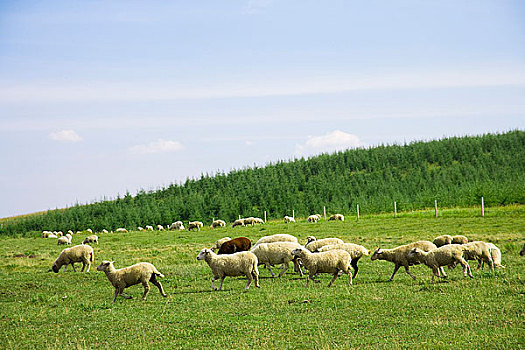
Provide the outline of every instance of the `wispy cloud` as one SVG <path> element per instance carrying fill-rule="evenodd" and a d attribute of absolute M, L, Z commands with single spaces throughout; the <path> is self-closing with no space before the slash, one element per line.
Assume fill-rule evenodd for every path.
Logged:
<path fill-rule="evenodd" d="M 249 14 L 256 14 L 264 11 L 272 2 L 272 0 L 249 0 L 243 9 L 244 13 Z"/>
<path fill-rule="evenodd" d="M 129 148 L 130 153 L 142 155 L 146 154 L 163 153 L 181 151 L 184 147 L 180 142 L 162 139 L 158 139 L 147 144 L 137 145 Z"/>
<path fill-rule="evenodd" d="M 296 155 L 300 156 L 311 155 L 322 153 L 326 153 L 343 150 L 350 148 L 356 148 L 363 145 L 358 136 L 338 130 L 333 131 L 321 136 L 310 136 L 307 140 L 305 144 L 296 144 Z"/>
<path fill-rule="evenodd" d="M 78 142 L 84 140 L 73 130 L 60 130 L 58 131 L 52 132 L 49 134 L 49 138 L 56 141 L 67 142 Z"/>

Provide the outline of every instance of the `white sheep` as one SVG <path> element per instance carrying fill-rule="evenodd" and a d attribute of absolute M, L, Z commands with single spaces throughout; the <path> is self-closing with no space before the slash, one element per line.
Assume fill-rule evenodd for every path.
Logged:
<path fill-rule="evenodd" d="M 72 230 L 69 230 L 66 232 L 72 236 L 74 233 Z"/>
<path fill-rule="evenodd" d="M 287 234 L 273 234 L 275 235 L 264 236 L 259 239 L 255 244 L 254 247 L 262 243 L 287 242 L 293 242 L 297 243 L 299 241 L 298 240 L 295 236 Z"/>
<path fill-rule="evenodd" d="M 247 217 L 249 218 L 244 218 L 244 225 L 249 225 L 254 226 L 256 222 L 255 223 L 255 218 L 253 217 Z"/>
<path fill-rule="evenodd" d="M 53 233 L 49 234 L 46 238 L 57 238 L 57 235 Z"/>
<path fill-rule="evenodd" d="M 57 231 L 56 234 L 57 237 L 61 237 L 64 236 L 63 232 L 61 231 Z"/>
<path fill-rule="evenodd" d="M 106 229 L 104 229 L 103 228 L 102 233 L 106 234 L 110 232 Z"/>
<path fill-rule="evenodd" d="M 307 243 L 305 244 L 305 248 L 312 252 L 317 252 L 318 249 L 323 246 L 331 244 L 342 244 L 344 243 L 341 239 L 337 238 L 331 238 L 317 239 L 313 236 L 308 236 L 307 239 Z"/>
<path fill-rule="evenodd" d="M 440 247 L 444 245 L 452 244 L 453 237 L 449 235 L 443 235 L 436 237 L 433 241 L 433 243 L 437 246 L 435 247 Z"/>
<path fill-rule="evenodd" d="M 200 228 L 203 227 L 203 223 L 199 221 L 191 221 L 193 222 L 189 222 L 188 227 L 188 231 L 190 231 L 196 228 L 198 232 L 199 230 L 200 232 Z"/>
<path fill-rule="evenodd" d="M 164 231 L 165 230 L 163 226 L 159 224 L 157 226 L 158 231 Z"/>
<path fill-rule="evenodd" d="M 332 244 L 323 246 L 318 249 L 318 252 L 323 252 L 331 250 L 340 249 L 347 251 L 350 255 L 351 259 L 351 265 L 354 270 L 353 276 L 351 277 L 355 278 L 359 270 L 357 263 L 362 256 L 370 256 L 370 251 L 363 246 L 351 243 L 344 243 L 342 244 Z"/>
<path fill-rule="evenodd" d="M 294 218 L 289 216 L 284 216 L 284 223 L 296 222 Z"/>
<path fill-rule="evenodd" d="M 501 264 L 502 260 L 502 257 L 500 249 L 495 245 L 492 243 L 487 243 L 488 247 L 489 245 L 491 255 L 494 265 L 495 268 L 504 268 L 506 267 Z M 484 262 L 482 259 L 481 263 L 481 267 L 483 270 L 484 266 Z M 478 264 L 478 269 L 480 269 L 479 262 Z"/>
<path fill-rule="evenodd" d="M 259 274 L 257 266 L 258 262 L 257 257 L 252 252 L 246 251 L 223 255 L 218 255 L 209 249 L 202 249 L 198 255 L 196 260 L 205 260 L 209 266 L 213 273 L 212 282 L 212 289 L 216 290 L 214 283 L 215 280 L 220 279 L 220 285 L 218 290 L 221 290 L 225 277 L 229 276 L 234 277 L 243 275 L 247 277 L 248 281 L 245 287 L 245 290 L 249 288 L 253 280 L 255 280 L 255 286 L 260 288 L 259 281 Z"/>
<path fill-rule="evenodd" d="M 176 221 L 170 225 L 169 230 L 184 230 L 185 228 L 182 221 Z"/>
<path fill-rule="evenodd" d="M 71 264 L 73 271 L 77 272 L 73 263 L 82 262 L 83 265 L 81 272 L 83 272 L 87 264 L 87 268 L 86 272 L 89 272 L 90 267 L 94 260 L 94 252 L 92 247 L 88 245 L 78 245 L 63 250 L 55 261 L 52 266 L 52 270 L 56 273 L 58 273 L 61 267 L 65 265 L 64 271 L 66 273 L 67 265 Z"/>
<path fill-rule="evenodd" d="M 86 231 L 90 233 L 93 233 L 92 229 L 88 228 Z"/>
<path fill-rule="evenodd" d="M 218 240 L 214 243 L 210 249 L 215 252 L 216 250 L 220 249 L 220 248 L 222 245 L 224 243 L 231 240 L 231 238 L 229 237 L 225 237 Z"/>
<path fill-rule="evenodd" d="M 320 253 L 312 253 L 308 250 L 302 247 L 293 250 L 291 254 L 300 259 L 308 271 L 309 273 L 305 287 L 307 287 L 311 278 L 312 280 L 317 273 L 329 273 L 334 275 L 328 286 L 329 288 L 337 278 L 340 271 L 347 274 L 349 278 L 348 284 L 352 285 L 351 260 L 349 253 L 343 250 L 332 250 Z"/>
<path fill-rule="evenodd" d="M 344 217 L 342 214 L 334 214 L 329 217 L 329 220 L 336 221 L 344 221 L 345 218 Z"/>
<path fill-rule="evenodd" d="M 491 251 L 491 247 L 485 242 L 481 241 L 474 241 L 461 245 L 466 248 L 462 256 L 467 260 L 477 260 L 479 264 L 478 265 L 478 269 L 482 262 L 487 263 L 490 267 L 493 272 L 494 270 L 494 263 L 492 257 Z"/>
<path fill-rule="evenodd" d="M 256 217 L 254 219 L 254 223 L 257 224 L 265 224 L 264 220 L 262 218 Z"/>
<path fill-rule="evenodd" d="M 210 226 L 210 228 L 214 229 L 215 228 L 220 227 L 224 227 L 226 226 L 226 222 L 222 220 L 218 219 L 219 220 L 214 220 Z"/>
<path fill-rule="evenodd" d="M 138 231 L 145 231 L 145 229 L 143 227 L 139 226 L 137 228 Z"/>
<path fill-rule="evenodd" d="M 57 245 L 70 245 L 72 240 L 72 235 L 68 233 L 64 236 L 58 238 L 57 243 Z"/>
<path fill-rule="evenodd" d="M 146 231 L 153 231 L 154 230 L 153 227 L 154 226 L 148 225 L 145 227 Z"/>
<path fill-rule="evenodd" d="M 470 267 L 463 256 L 467 248 L 463 245 L 454 244 L 450 244 L 437 248 L 429 250 L 431 251 L 426 252 L 418 248 L 414 248 L 408 253 L 409 258 L 414 258 L 423 263 L 433 270 L 431 281 L 433 284 L 435 276 L 442 278 L 447 276 L 441 273 L 444 266 L 454 266 L 458 263 L 463 266 L 463 271 L 465 278 L 468 272 L 469 277 L 473 278 Z"/>
<path fill-rule="evenodd" d="M 103 261 L 97 268 L 98 271 L 104 271 L 108 279 L 115 289 L 113 304 L 115 302 L 118 295 L 122 295 L 125 299 L 131 299 L 132 297 L 123 294 L 124 289 L 137 284 L 142 283 L 144 290 L 142 298 L 144 301 L 150 289 L 149 282 L 150 281 L 159 289 L 160 293 L 164 298 L 166 295 L 161 284 L 157 279 L 157 276 L 164 277 L 155 267 L 153 264 L 145 262 L 141 262 L 131 266 L 116 270 L 112 261 Z"/>
<path fill-rule="evenodd" d="M 396 273 L 401 266 L 405 266 L 405 272 L 415 280 L 417 277 L 410 273 L 409 266 L 416 265 L 420 263 L 417 259 L 409 257 L 408 254 L 412 249 L 416 247 L 424 251 L 428 251 L 436 248 L 436 245 L 431 242 L 427 241 L 417 241 L 412 243 L 400 246 L 390 249 L 385 249 L 377 248 L 371 257 L 371 261 L 378 260 L 385 260 L 391 262 L 395 264 L 394 270 L 389 280 L 387 281 L 392 281 Z M 443 269 L 441 267 L 440 271 L 445 274 Z"/>
<path fill-rule="evenodd" d="M 239 220 L 235 220 L 232 224 L 232 228 L 236 227 L 237 226 L 245 226 L 245 219 L 237 219 Z"/>
<path fill-rule="evenodd" d="M 118 228 L 114 231 L 116 232 L 123 233 L 128 233 L 128 230 L 125 228 Z"/>
<path fill-rule="evenodd" d="M 262 243 L 258 244 L 251 249 L 251 252 L 257 256 L 258 261 L 258 265 L 264 264 L 268 269 L 273 277 L 276 277 L 270 267 L 278 264 L 282 264 L 282 269 L 278 277 L 282 277 L 289 267 L 289 262 L 293 260 L 295 269 L 302 277 L 302 272 L 299 267 L 297 261 L 291 253 L 295 249 L 302 247 L 298 242 L 275 242 L 273 243 Z"/>
<path fill-rule="evenodd" d="M 42 237 L 45 238 L 49 238 L 50 235 L 53 235 L 53 232 L 49 231 L 42 231 Z"/>
<path fill-rule="evenodd" d="M 319 221 L 321 219 L 321 215 L 319 214 L 315 214 L 308 216 L 307 221 L 307 222 L 311 222 L 315 223 Z"/>
<path fill-rule="evenodd" d="M 466 236 L 462 235 L 454 235 L 453 237 L 452 235 L 452 240 L 451 244 L 464 244 L 468 243 L 468 238 Z"/>
<path fill-rule="evenodd" d="M 98 236 L 96 235 L 92 235 L 87 237 L 86 237 L 83 242 L 82 244 L 92 243 L 96 243 L 98 246 Z"/>

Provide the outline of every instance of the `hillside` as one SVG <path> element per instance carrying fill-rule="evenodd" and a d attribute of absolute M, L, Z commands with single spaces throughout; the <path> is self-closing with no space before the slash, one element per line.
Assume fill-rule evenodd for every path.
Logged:
<path fill-rule="evenodd" d="M 415 142 L 404 145 L 379 146 L 367 149 L 356 149 L 287 162 L 217 174 L 213 176 L 202 175 L 200 179 L 188 179 L 184 184 L 174 184 L 155 192 L 141 191 L 135 195 L 128 194 L 115 200 L 71 207 L 64 210 L 52 210 L 36 215 L 25 216 L 3 221 L 0 228 L 0 234 L 21 234 L 44 230 L 81 230 L 89 227 L 96 230 L 152 224 L 167 224 L 177 220 L 200 220 L 209 223 L 213 217 L 231 221 L 239 216 L 262 216 L 265 210 L 269 217 L 276 219 L 295 211 L 295 216 L 304 216 L 321 211 L 325 204 L 329 213 L 339 212 L 346 214 L 354 212 L 358 203 L 362 214 L 392 211 L 392 202 L 396 200 L 398 211 L 431 208 L 436 198 L 441 207 L 464 207 L 479 205 L 482 195 L 487 206 L 525 203 L 525 131 L 512 131 L 507 133 L 468 137 L 456 137 L 427 142 Z"/>

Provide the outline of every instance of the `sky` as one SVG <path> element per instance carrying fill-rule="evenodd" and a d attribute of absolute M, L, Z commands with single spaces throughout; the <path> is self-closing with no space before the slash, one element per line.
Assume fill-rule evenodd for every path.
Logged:
<path fill-rule="evenodd" d="M 524 129 L 525 119 L 525 1 L 491 0 L 282 1 L 278 0 L 208 1 L 28 1 L 1 1 L 0 7 L 0 218 L 106 199 L 142 190 L 154 190 L 206 174 L 212 174 L 345 149 Z"/>

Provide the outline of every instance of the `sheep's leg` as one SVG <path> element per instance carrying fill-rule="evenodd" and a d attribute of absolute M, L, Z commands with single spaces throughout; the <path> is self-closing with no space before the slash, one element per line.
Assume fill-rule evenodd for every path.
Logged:
<path fill-rule="evenodd" d="M 400 267 L 402 265 L 395 264 L 395 267 L 393 272 L 389 280 L 390 281 L 392 281 L 394 277 L 394 276 Z"/>
<path fill-rule="evenodd" d="M 162 285 L 157 279 L 155 274 L 152 274 L 152 277 L 150 279 L 151 282 L 158 288 L 160 293 L 163 297 L 167 297 L 167 296 L 163 289 Z"/>
<path fill-rule="evenodd" d="M 294 266 L 294 272 L 299 273 L 302 278 L 303 274 L 303 273 L 300 265 L 298 259 L 294 258 L 293 260 Z"/>
<path fill-rule="evenodd" d="M 283 268 L 278 277 L 282 277 L 287 270 L 288 270 L 289 266 L 289 264 L 287 263 L 283 263 Z"/>
<path fill-rule="evenodd" d="M 249 289 L 250 286 L 253 280 L 252 274 L 250 271 L 250 273 L 246 275 L 247 279 L 248 279 L 247 283 L 245 287 L 245 290 Z"/>
<path fill-rule="evenodd" d="M 351 261 L 351 265 L 354 270 L 353 277 L 354 278 L 355 278 L 359 270 L 358 266 L 357 265 L 358 260 L 359 262 L 359 258 L 355 258 L 357 259 L 352 259 Z"/>
<path fill-rule="evenodd" d="M 444 268 L 445 267 L 441 266 L 439 268 L 440 273 L 443 278 L 447 277 L 446 272 L 445 274 Z"/>
<path fill-rule="evenodd" d="M 272 277 L 276 277 L 275 276 L 272 270 L 271 269 L 270 265 L 266 264 L 264 264 L 267 269 L 271 272 Z"/>
<path fill-rule="evenodd" d="M 313 276 L 315 275 L 309 272 L 309 275 L 308 275 L 305 287 L 308 287 L 308 284 L 311 278 L 313 281 Z"/>
<path fill-rule="evenodd" d="M 330 287 L 335 280 L 336 280 L 339 275 L 339 270 L 335 272 L 331 281 L 329 282 L 328 287 Z"/>
<path fill-rule="evenodd" d="M 150 287 L 148 281 L 144 281 L 143 283 L 142 281 L 142 284 L 144 288 L 144 292 L 142 298 L 144 300 L 146 300 L 147 294 L 149 293 Z"/>
<path fill-rule="evenodd" d="M 89 272 L 91 264 L 91 263 L 89 260 L 87 263 L 87 268 L 86 272 Z"/>
<path fill-rule="evenodd" d="M 413 280 L 416 280 L 416 276 L 411 273 L 410 272 L 408 264 L 407 266 L 404 266 L 407 274 L 411 276 Z"/>
<path fill-rule="evenodd" d="M 347 273 L 349 277 L 349 286 L 352 285 L 352 274 L 350 270 L 350 268 Z"/>
<path fill-rule="evenodd" d="M 83 260 L 82 265 L 81 273 L 82 272 L 84 272 L 86 265 L 86 264 Z"/>
<path fill-rule="evenodd" d="M 251 272 L 253 273 L 251 273 L 255 281 L 255 286 L 258 288 L 260 288 L 259 282 L 258 273 L 257 274 L 255 270 L 253 271 Z"/>
<path fill-rule="evenodd" d="M 481 259 L 478 260 L 478 265 L 476 269 L 478 270 L 481 269 L 479 268 L 484 269 L 484 261 Z"/>
<path fill-rule="evenodd" d="M 214 276 L 212 278 L 212 288 L 213 290 L 217 290 L 215 286 L 214 287 L 214 282 L 217 278 L 218 280 L 218 277 Z"/>
<path fill-rule="evenodd" d="M 219 291 L 222 290 L 223 280 L 224 282 L 225 276 L 222 276 L 221 279 L 219 289 L 218 288 Z"/>
<path fill-rule="evenodd" d="M 114 299 L 113 298 L 113 303 L 115 303 L 117 297 L 120 293 L 118 288 L 115 288 Z"/>
<path fill-rule="evenodd" d="M 76 270 L 74 264 L 75 263 L 71 263 L 71 265 L 73 269 L 74 272 L 76 272 Z"/>
<path fill-rule="evenodd" d="M 473 278 L 473 276 L 471 272 L 471 269 L 468 263 L 465 259 L 461 258 L 460 257 L 460 262 L 463 267 L 464 278 L 465 277 L 466 277 L 468 272 L 468 276 L 472 278 Z"/>

